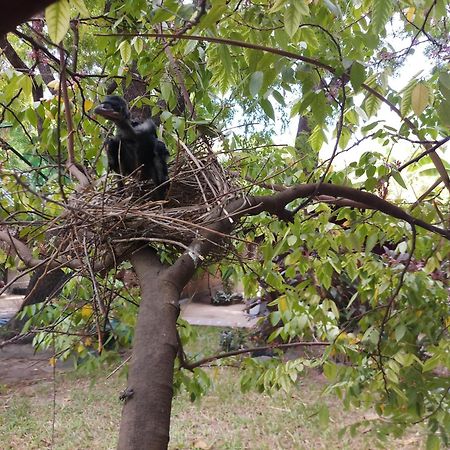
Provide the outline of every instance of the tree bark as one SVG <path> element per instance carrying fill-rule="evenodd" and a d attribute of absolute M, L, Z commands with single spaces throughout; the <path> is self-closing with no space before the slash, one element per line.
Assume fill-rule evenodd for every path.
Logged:
<path fill-rule="evenodd" d="M 176 285 L 165 277 L 166 270 L 153 250 L 145 248 L 135 253 L 131 259 L 140 282 L 141 290 L 141 300 L 136 327 L 127 388 L 122 395 L 124 403 L 120 428 L 118 450 L 159 450 L 167 448 L 169 437 L 174 361 L 177 353 L 176 322 L 178 314 L 179 291 Z"/>
<path fill-rule="evenodd" d="M 6 2 L 2 2 L 2 13 L 0 16 L 0 36 L 1 36 L 8 32 L 13 30 L 16 26 L 25 21 L 34 14 L 42 10 L 55 1 L 56 0 L 42 0 L 38 1 L 34 0 L 18 0 L 14 2 L 10 1 Z"/>

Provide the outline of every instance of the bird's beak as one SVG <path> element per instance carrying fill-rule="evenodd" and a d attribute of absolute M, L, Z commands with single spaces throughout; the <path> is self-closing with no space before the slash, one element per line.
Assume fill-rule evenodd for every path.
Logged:
<path fill-rule="evenodd" d="M 94 113 L 111 120 L 117 120 L 121 119 L 121 114 L 113 109 L 108 103 L 102 103 L 94 109 Z"/>

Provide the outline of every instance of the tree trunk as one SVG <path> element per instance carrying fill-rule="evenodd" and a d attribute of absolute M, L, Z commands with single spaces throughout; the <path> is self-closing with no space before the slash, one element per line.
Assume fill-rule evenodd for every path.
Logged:
<path fill-rule="evenodd" d="M 123 394 L 124 404 L 120 429 L 118 450 L 158 450 L 167 448 L 169 437 L 174 361 L 177 351 L 176 324 L 178 313 L 179 290 L 176 285 L 164 277 L 165 270 L 154 251 L 149 248 L 145 248 L 135 253 L 131 259 L 140 282 L 141 290 L 141 300 L 135 333 L 127 390 Z"/>

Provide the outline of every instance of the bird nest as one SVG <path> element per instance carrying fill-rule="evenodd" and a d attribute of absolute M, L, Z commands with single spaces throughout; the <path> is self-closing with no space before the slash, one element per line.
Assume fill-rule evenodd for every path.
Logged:
<path fill-rule="evenodd" d="M 169 168 L 170 184 L 166 200 L 155 200 L 154 191 L 155 186 L 150 182 L 143 184 L 131 176 L 122 179 L 121 186 L 117 183 L 118 175 L 109 174 L 95 186 L 91 186 L 81 193 L 70 203 L 70 207 L 64 215 L 63 230 L 59 232 L 58 242 L 70 240 L 73 253 L 86 255 L 87 250 L 91 255 L 93 247 L 97 256 L 104 252 L 110 252 L 111 248 L 117 244 L 134 245 L 145 241 L 155 244 L 165 244 L 184 249 L 216 220 L 219 213 L 231 199 L 236 198 L 240 190 L 232 176 L 220 165 L 215 154 L 211 151 L 207 143 L 200 142 L 190 150 L 183 146 Z M 230 242 L 223 242 L 216 252 L 222 254 Z"/>

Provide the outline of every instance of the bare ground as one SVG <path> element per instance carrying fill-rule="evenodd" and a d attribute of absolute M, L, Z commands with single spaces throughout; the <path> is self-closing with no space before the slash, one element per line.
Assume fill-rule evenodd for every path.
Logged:
<path fill-rule="evenodd" d="M 11 344 L 0 349 L 0 385 L 18 384 L 50 379 L 52 378 L 54 369 L 52 365 L 53 360 L 51 351 L 47 351 L 35 353 L 31 345 Z M 181 305 L 181 317 L 193 325 L 205 325 L 221 327 L 230 327 L 249 328 L 255 325 L 256 319 L 248 317 L 244 311 L 244 304 L 239 304 L 224 306 L 216 306 L 200 303 L 187 302 Z M 22 302 L 24 296 L 10 295 L 0 295 L 0 319 L 9 319 L 16 313 Z M 70 363 L 63 364 L 58 362 L 55 370 L 66 370 L 71 367 Z"/>
<path fill-rule="evenodd" d="M 25 384 L 45 380 L 49 380 L 53 378 L 54 369 L 59 370 L 66 370 L 74 365 L 68 363 L 65 364 L 58 362 L 55 369 L 52 364 L 53 360 L 51 351 L 45 351 L 36 353 L 30 344 L 20 345 L 22 344 L 12 344 L 0 349 L 0 385 L 10 385 Z"/>

